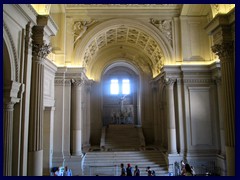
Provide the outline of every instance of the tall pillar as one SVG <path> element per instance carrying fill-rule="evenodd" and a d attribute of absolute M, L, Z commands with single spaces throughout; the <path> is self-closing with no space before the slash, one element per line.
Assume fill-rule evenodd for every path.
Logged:
<path fill-rule="evenodd" d="M 4 145 L 3 144 L 4 150 L 4 154 L 3 175 L 6 176 L 11 176 L 12 174 L 12 160 L 13 162 L 12 156 L 13 148 L 12 150 L 13 144 L 12 145 L 13 141 L 13 118 L 14 104 L 18 102 L 19 102 L 19 98 L 17 98 L 18 92 L 21 84 L 16 82 L 11 82 L 11 85 L 8 87 L 4 87 L 4 98 L 3 117 L 4 124 L 3 128 L 4 132 L 4 137 L 3 141 Z"/>
<path fill-rule="evenodd" d="M 73 102 L 72 107 L 72 155 L 77 156 L 82 156 L 82 117 L 82 99 L 81 95 L 82 93 L 82 89 L 84 82 L 82 79 L 77 79 L 73 80 L 73 85 L 72 102 Z"/>
<path fill-rule="evenodd" d="M 212 51 L 218 55 L 221 63 L 222 85 L 222 103 L 224 103 L 224 110 L 223 108 L 224 114 L 225 132 L 226 150 L 227 170 L 227 174 L 231 176 L 235 175 L 235 103 L 234 80 L 235 82 L 234 75 L 234 55 L 233 57 L 234 49 L 233 45 L 230 41 L 230 43 L 226 43 L 216 44 L 212 47 Z"/>
<path fill-rule="evenodd" d="M 168 154 L 175 154 L 177 153 L 176 144 L 176 133 L 175 116 L 174 99 L 174 94 L 173 87 L 176 80 L 172 79 L 166 79 L 165 81 L 166 89 L 167 107 L 167 119 L 168 125 L 167 123 L 168 135 Z"/>
<path fill-rule="evenodd" d="M 84 140 L 83 144 L 85 148 L 89 148 L 90 146 L 90 121 L 91 123 L 90 114 L 90 99 L 91 87 L 92 81 L 90 80 L 88 80 L 85 85 L 84 92 L 85 90 L 85 107 L 82 107 L 84 111 L 85 115 L 83 119 L 83 123 L 84 137 L 83 135 L 84 139 Z"/>
<path fill-rule="evenodd" d="M 28 175 L 33 176 L 41 176 L 43 172 L 43 96 L 44 74 L 44 60 L 50 52 L 50 46 L 46 42 L 44 38 L 44 31 L 45 25 L 41 24 L 33 27 L 33 43 L 32 66 L 31 88 L 30 103 L 30 113 L 29 126 L 29 130 L 28 165 Z M 43 21 L 47 21 L 44 23 L 46 24 L 48 20 L 47 16 L 43 17 Z"/>
<path fill-rule="evenodd" d="M 220 135 L 220 140 L 221 150 L 220 154 L 223 156 L 225 156 L 225 135 L 224 126 L 223 115 L 224 103 L 222 101 L 222 92 L 221 87 L 222 87 L 221 83 L 221 79 L 219 78 L 217 79 L 216 80 L 217 87 L 218 99 L 218 103 L 219 115 Z"/>

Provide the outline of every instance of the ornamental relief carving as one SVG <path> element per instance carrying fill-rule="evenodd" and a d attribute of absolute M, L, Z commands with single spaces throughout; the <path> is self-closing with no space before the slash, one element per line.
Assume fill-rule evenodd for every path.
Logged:
<path fill-rule="evenodd" d="M 74 22 L 73 29 L 74 43 L 73 41 L 74 45 L 83 35 L 87 30 L 89 26 L 90 26 L 97 22 L 96 20 L 88 20 L 90 21 L 85 20 L 83 21 L 78 21 Z"/>
<path fill-rule="evenodd" d="M 172 29 L 172 20 L 162 20 L 150 18 L 150 23 L 152 24 L 160 30 L 168 40 L 172 47 L 173 47 Z"/>

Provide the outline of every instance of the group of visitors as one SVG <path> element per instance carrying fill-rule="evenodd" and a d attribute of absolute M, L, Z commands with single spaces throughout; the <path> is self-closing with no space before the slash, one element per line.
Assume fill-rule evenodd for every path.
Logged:
<path fill-rule="evenodd" d="M 121 175 L 119 176 L 140 176 L 140 168 L 139 170 L 138 165 L 136 165 L 134 171 L 132 169 L 131 164 L 127 164 L 127 167 L 125 168 L 123 163 L 120 165 L 121 169 Z M 155 176 L 155 172 L 153 169 L 152 171 L 150 167 L 148 167 L 147 166 L 146 171 L 148 174 L 148 176 Z"/>
<path fill-rule="evenodd" d="M 64 167 L 56 167 L 52 168 L 51 173 L 53 176 L 72 176 L 72 170 L 66 166 Z"/>

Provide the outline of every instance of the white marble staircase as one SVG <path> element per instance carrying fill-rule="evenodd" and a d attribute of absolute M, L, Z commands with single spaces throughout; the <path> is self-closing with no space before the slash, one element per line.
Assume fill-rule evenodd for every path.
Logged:
<path fill-rule="evenodd" d="M 108 151 L 132 151 L 139 150 L 139 148 L 145 146 L 144 136 L 143 136 L 141 127 L 136 127 L 133 125 L 109 125 L 102 134 L 102 139 L 101 148 L 102 148 Z"/>
<path fill-rule="evenodd" d="M 82 169 L 83 175 L 88 176 L 97 176 L 95 175 L 104 176 L 120 176 L 120 164 L 123 163 L 126 167 L 129 162 L 134 169 L 137 164 L 141 172 L 141 176 L 147 176 L 146 167 L 150 166 L 155 171 L 157 176 L 166 176 L 168 173 L 168 167 L 166 164 L 163 153 L 159 149 L 154 149 L 149 150 L 145 146 L 145 142 L 143 133 L 141 127 L 136 127 L 133 125 L 109 125 L 108 127 L 104 127 L 102 130 L 101 144 L 99 148 L 93 148 L 85 154 L 82 164 Z"/>
<path fill-rule="evenodd" d="M 87 152 L 85 155 L 83 162 L 83 175 L 86 176 L 97 176 L 95 175 L 104 176 L 119 176 L 120 174 L 120 164 L 122 163 L 126 166 L 129 162 L 133 168 L 134 170 L 135 165 L 139 165 L 138 166 L 141 172 L 141 176 L 147 176 L 146 169 L 146 167 L 150 166 L 156 173 L 156 176 L 164 176 L 168 175 L 168 168 L 164 159 L 162 152 L 158 151 L 125 151 L 121 152 Z"/>

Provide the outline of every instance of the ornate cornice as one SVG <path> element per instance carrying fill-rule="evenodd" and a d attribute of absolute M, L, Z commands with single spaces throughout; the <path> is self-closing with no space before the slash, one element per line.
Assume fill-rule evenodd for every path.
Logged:
<path fill-rule="evenodd" d="M 169 19 L 167 20 L 156 19 L 150 18 L 150 23 L 152 24 L 160 30 L 160 32 L 162 32 L 169 42 L 172 48 L 173 46 L 172 31 L 172 20 Z"/>
<path fill-rule="evenodd" d="M 216 45 L 212 46 L 212 49 L 213 53 L 214 53 L 219 56 L 220 61 L 224 62 L 227 61 L 231 61 L 233 59 L 233 55 L 234 49 L 232 41 L 231 43 L 230 43 L 214 44 Z"/>

